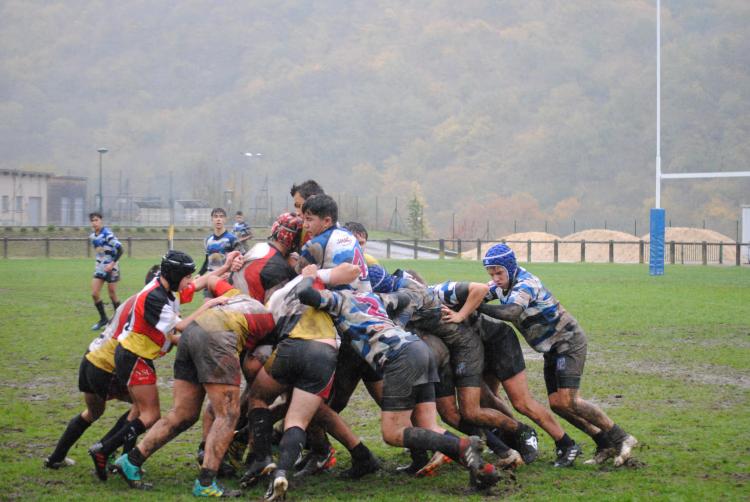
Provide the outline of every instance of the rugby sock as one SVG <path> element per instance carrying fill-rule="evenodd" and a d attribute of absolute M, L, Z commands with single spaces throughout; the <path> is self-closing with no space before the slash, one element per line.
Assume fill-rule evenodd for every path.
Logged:
<path fill-rule="evenodd" d="M 409 427 L 404 429 L 403 438 L 403 446 L 410 449 L 439 451 L 453 459 L 459 459 L 459 452 L 460 440 L 452 435 L 440 434 L 430 430 L 418 427 Z"/>
<path fill-rule="evenodd" d="M 139 435 L 146 431 L 146 426 L 137 418 L 129 422 L 107 440 L 102 442 L 102 447 L 101 451 L 106 457 L 119 447 L 129 440 L 132 441 Z M 132 452 L 137 448 L 133 448 Z"/>
<path fill-rule="evenodd" d="M 480 428 L 473 424 L 461 418 L 457 427 L 459 431 L 467 435 L 471 435 L 480 436 L 481 432 Z"/>
<path fill-rule="evenodd" d="M 127 454 L 128 461 L 133 465 L 137 467 L 141 467 L 147 458 L 140 452 L 140 451 L 136 446 Z"/>
<path fill-rule="evenodd" d="M 123 414 L 123 415 L 119 417 L 117 421 L 111 429 L 101 438 L 100 442 L 105 442 L 110 438 L 118 431 L 127 423 L 127 418 L 129 414 L 129 410 Z"/>
<path fill-rule="evenodd" d="M 97 301 L 99 302 L 95 302 L 95 306 L 100 316 L 100 320 L 104 321 L 108 320 L 105 312 L 104 305 L 102 301 Z"/>
<path fill-rule="evenodd" d="M 273 424 L 271 420 L 271 411 L 266 408 L 254 408 L 249 412 L 248 419 L 252 428 L 253 446 L 253 450 L 258 458 L 266 457 L 271 455 L 271 438 L 273 430 Z"/>
<path fill-rule="evenodd" d="M 609 430 L 606 434 L 611 442 L 615 444 L 621 443 L 628 435 L 625 431 L 616 424 Z"/>
<path fill-rule="evenodd" d="M 573 441 L 567 433 L 564 433 L 564 434 L 559 440 L 555 441 L 556 447 L 556 448 L 560 450 L 564 450 L 571 446 L 575 445 L 574 439 Z"/>
<path fill-rule="evenodd" d="M 49 458 L 50 463 L 59 462 L 63 461 L 69 450 L 82 435 L 91 424 L 90 422 L 87 422 L 80 414 L 71 419 L 59 440 L 54 451 Z"/>
<path fill-rule="evenodd" d="M 113 299 L 112 303 L 114 311 L 116 312 L 116 311 L 121 304 L 121 302 L 115 301 Z"/>
<path fill-rule="evenodd" d="M 201 486 L 205 487 L 210 486 L 217 475 L 217 471 L 204 468 L 201 468 L 198 479 Z"/>
<path fill-rule="evenodd" d="M 613 445 L 609 437 L 608 433 L 604 431 L 601 431 L 598 433 L 591 437 L 595 442 L 599 449 L 604 449 L 613 446 Z"/>
<path fill-rule="evenodd" d="M 372 455 L 369 449 L 365 446 L 363 442 L 360 442 L 353 448 L 349 451 L 352 458 L 353 462 L 358 461 L 367 462 Z"/>
<path fill-rule="evenodd" d="M 487 444 L 491 451 L 497 455 L 502 456 L 506 455 L 510 449 L 502 440 L 491 431 L 487 429 L 484 430 Z"/>
<path fill-rule="evenodd" d="M 294 426 L 285 431 L 279 446 L 280 453 L 278 467 L 281 470 L 290 471 L 294 466 L 294 464 L 298 457 L 306 440 L 306 434 L 304 430 L 296 426 Z"/>

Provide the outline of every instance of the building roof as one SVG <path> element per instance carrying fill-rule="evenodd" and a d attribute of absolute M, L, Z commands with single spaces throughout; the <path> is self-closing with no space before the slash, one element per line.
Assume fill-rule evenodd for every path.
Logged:
<path fill-rule="evenodd" d="M 207 209 L 211 207 L 208 203 L 202 200 L 177 200 L 178 203 L 182 205 L 186 209 L 196 209 L 205 208 Z"/>
<path fill-rule="evenodd" d="M 24 176 L 28 176 L 32 177 L 37 176 L 49 178 L 53 176 L 51 173 L 32 171 L 28 171 L 12 169 L 8 169 L 0 168 L 0 175 L 11 175 Z"/>
<path fill-rule="evenodd" d="M 168 207 L 163 206 L 160 200 L 142 200 L 133 202 L 140 208 L 157 209 L 168 209 Z"/>

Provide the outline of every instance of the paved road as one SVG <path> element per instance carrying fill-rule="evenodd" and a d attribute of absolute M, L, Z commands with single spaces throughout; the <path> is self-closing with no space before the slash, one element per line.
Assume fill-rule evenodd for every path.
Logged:
<path fill-rule="evenodd" d="M 414 252 L 412 247 L 407 247 L 393 243 L 391 245 L 391 259 L 414 259 Z M 381 241 L 368 241 L 366 247 L 367 253 L 379 259 L 386 259 L 386 243 Z M 418 254 L 418 259 L 438 259 L 439 257 L 438 253 L 423 251 L 420 250 Z"/>

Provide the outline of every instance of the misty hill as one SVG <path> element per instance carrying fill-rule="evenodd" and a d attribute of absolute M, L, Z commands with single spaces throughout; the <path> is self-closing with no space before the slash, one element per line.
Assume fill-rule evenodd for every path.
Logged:
<path fill-rule="evenodd" d="M 0 3 L 0 149 L 3 167 L 97 177 L 99 145 L 111 150 L 104 158 L 106 195 L 122 191 L 123 180 L 132 194 L 155 195 L 164 190 L 171 170 L 177 195 L 215 199 L 229 186 L 246 199 L 266 174 L 279 207 L 291 182 L 315 177 L 331 192 L 408 199 L 417 189 L 427 202 L 426 216 L 435 232 L 445 235 L 454 212 L 458 221 L 490 220 L 500 234 L 514 220 L 533 222 L 625 217 L 645 219 L 654 197 L 655 118 L 655 1 L 607 1 L 340 1 L 167 2 L 161 1 L 101 2 L 69 1 L 26 2 L 17 0 Z M 747 170 L 750 165 L 750 3 L 744 0 L 662 2 L 662 152 L 664 172 Z M 665 182 L 661 201 L 671 217 L 694 223 L 706 218 L 733 222 L 750 192 L 749 180 Z M 262 159 L 242 156 L 246 151 L 263 153 Z"/>

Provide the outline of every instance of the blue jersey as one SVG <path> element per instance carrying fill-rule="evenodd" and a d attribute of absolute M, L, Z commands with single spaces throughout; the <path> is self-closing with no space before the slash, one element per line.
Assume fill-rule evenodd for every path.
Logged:
<path fill-rule="evenodd" d="M 237 237 L 229 231 L 226 231 L 218 237 L 213 233 L 205 239 L 204 244 L 208 261 L 208 270 L 214 270 L 222 265 L 227 254 L 237 248 L 238 242 Z"/>
<path fill-rule="evenodd" d="M 382 367 L 386 361 L 395 358 L 405 346 L 419 340 L 417 336 L 400 329 L 388 316 L 386 306 L 395 307 L 398 303 L 398 298 L 394 295 L 380 295 L 370 292 L 356 292 L 351 290 L 329 291 L 331 290 L 320 291 L 321 301 L 319 309 L 327 311 L 332 317 L 333 321 L 346 343 L 350 343 L 357 353 L 376 370 Z"/>
<path fill-rule="evenodd" d="M 249 227 L 246 222 L 243 221 L 239 222 L 235 222 L 233 227 L 233 231 L 234 235 L 238 238 L 246 237 L 246 236 L 250 235 L 251 231 Z"/>
<path fill-rule="evenodd" d="M 570 341 L 575 335 L 578 326 L 576 320 L 569 314 L 552 294 L 542 283 L 539 278 L 519 266 L 516 280 L 508 292 L 504 293 L 493 281 L 489 283 L 490 290 L 485 300 L 489 301 L 497 299 L 503 304 L 509 305 L 514 304 L 524 308 L 518 319 L 512 322 L 533 349 L 539 352 L 548 352 L 557 344 Z"/>
<path fill-rule="evenodd" d="M 104 265 L 117 261 L 121 255 L 123 250 L 120 242 L 108 227 L 103 227 L 99 233 L 92 232 L 89 237 L 91 243 L 95 250 L 96 256 L 96 262 L 97 268 Z"/>
<path fill-rule="evenodd" d="M 343 263 L 352 263 L 360 268 L 360 276 L 350 284 L 336 287 L 336 289 L 351 289 L 367 292 L 371 291 L 367 265 L 361 248 L 356 238 L 348 230 L 335 226 L 314 237 L 305 244 L 300 253 L 300 258 L 297 268 L 298 272 L 307 265 L 314 264 L 321 269 L 331 269 Z"/>
<path fill-rule="evenodd" d="M 453 310 L 457 311 L 461 309 L 467 300 L 469 291 L 469 283 L 461 281 L 445 281 L 435 285 L 429 286 L 429 289 L 433 291 L 437 296 L 442 304 Z"/>

